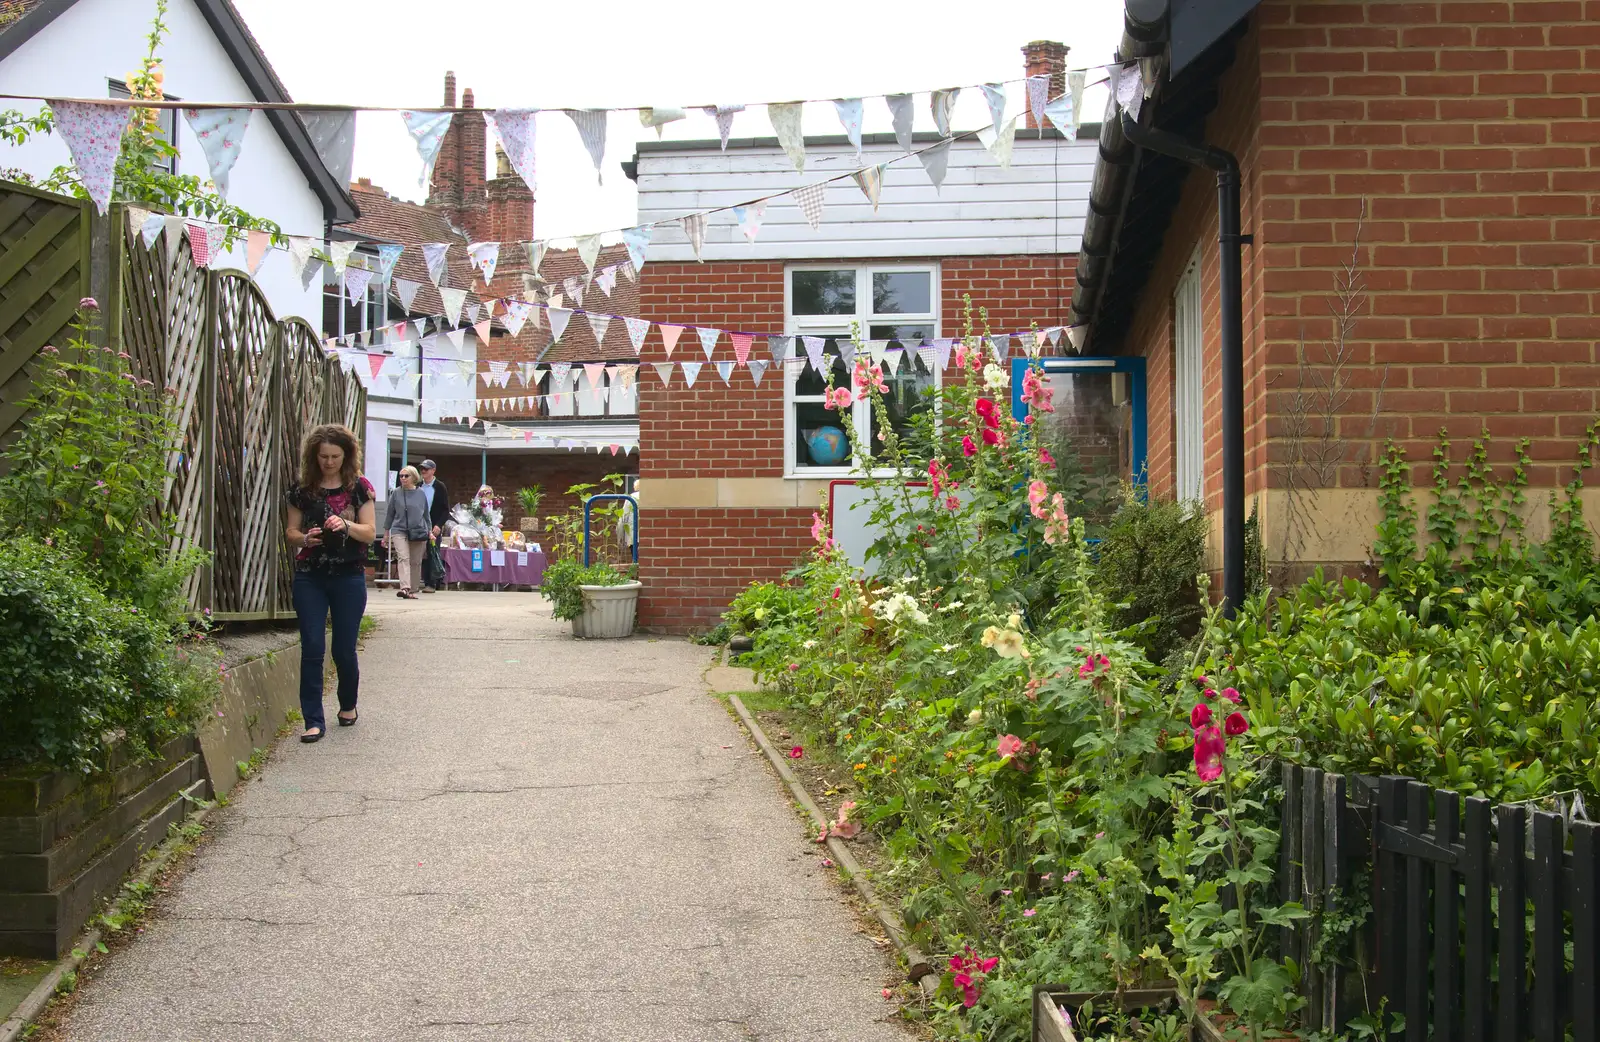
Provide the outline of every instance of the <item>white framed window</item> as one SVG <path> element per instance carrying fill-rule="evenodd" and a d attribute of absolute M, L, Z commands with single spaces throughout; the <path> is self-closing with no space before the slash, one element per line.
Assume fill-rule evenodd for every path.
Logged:
<path fill-rule="evenodd" d="M 1178 282 L 1174 296 L 1173 374 L 1173 417 L 1175 441 L 1174 466 L 1176 499 L 1197 503 L 1204 502 L 1203 329 L 1200 278 L 1200 257 L 1198 247 Z"/>
<path fill-rule="evenodd" d="M 889 391 L 883 400 L 893 429 L 908 429 L 913 417 L 932 406 L 925 392 L 937 386 L 937 372 L 920 358 L 916 349 L 924 340 L 939 337 L 939 270 L 937 265 L 884 264 L 880 265 L 807 264 L 790 266 L 785 273 L 785 332 L 794 336 L 793 357 L 808 359 L 802 337 L 822 337 L 824 357 L 832 364 L 834 386 L 851 387 L 851 371 L 842 360 L 849 348 L 852 324 L 857 325 L 864 348 L 869 341 L 877 349 L 904 349 L 897 372 L 884 368 Z M 785 368 L 785 473 L 791 477 L 846 477 L 880 450 L 879 423 L 871 402 L 857 402 L 842 414 L 823 405 L 828 382 L 808 363 L 797 371 Z"/>

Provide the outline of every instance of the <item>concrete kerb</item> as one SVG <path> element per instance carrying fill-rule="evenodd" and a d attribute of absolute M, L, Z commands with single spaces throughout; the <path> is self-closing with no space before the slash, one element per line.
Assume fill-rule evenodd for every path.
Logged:
<path fill-rule="evenodd" d="M 67 973 L 76 971 L 88 959 L 102 939 L 101 930 L 92 926 L 82 934 L 74 946 L 22 1001 L 0 1027 L 0 1042 L 16 1042 L 47 1007 Z M 147 883 L 167 867 L 184 847 L 185 839 L 173 835 L 166 840 L 152 852 L 138 872 L 125 882 L 122 889 Z M 204 826 L 219 805 L 212 803 L 189 814 L 184 820 Z M 121 899 L 116 899 L 106 910 L 106 914 L 115 914 L 121 910 Z"/>
<path fill-rule="evenodd" d="M 855 889 L 906 961 L 908 980 L 919 985 L 926 998 L 931 998 L 938 989 L 939 975 L 925 955 L 907 939 L 903 927 L 879 898 L 860 865 L 842 839 L 829 835 L 826 845 L 839 866 L 844 869 Z M 729 693 L 729 700 L 739 717 L 796 799 L 811 817 L 816 828 L 820 830 L 828 825 L 828 819 L 778 752 L 737 694 Z"/>

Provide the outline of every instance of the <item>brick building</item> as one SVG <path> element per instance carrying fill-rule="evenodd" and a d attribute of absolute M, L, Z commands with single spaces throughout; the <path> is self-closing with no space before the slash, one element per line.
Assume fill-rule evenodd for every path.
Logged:
<path fill-rule="evenodd" d="M 1129 0 L 1123 58 L 1143 58 L 1155 81 L 1137 122 L 1231 151 L 1242 171 L 1243 289 L 1246 496 L 1260 509 L 1268 558 L 1302 572 L 1317 563 L 1354 568 L 1367 560 L 1379 511 L 1375 462 L 1389 437 L 1407 449 L 1416 486 L 1428 485 L 1437 432 L 1447 430 L 1458 463 L 1487 428 L 1494 463 L 1513 461 L 1517 440 L 1529 438 L 1531 534 L 1543 523 L 1543 490 L 1567 480 L 1580 434 L 1596 415 L 1600 213 L 1600 4 L 1592 2 L 1348 2 L 1297 0 L 1187 4 Z M 1218 203 L 1214 174 L 1133 146 L 1108 117 L 1094 180 L 1107 197 L 1093 201 L 1073 292 L 1073 324 L 1087 326 L 1087 352 L 1142 356 L 1148 368 L 1150 479 L 1155 492 L 1195 497 L 1221 525 Z"/>
<path fill-rule="evenodd" d="M 880 205 L 874 207 L 849 179 L 826 186 L 822 224 L 813 231 L 792 201 L 774 200 L 754 241 L 748 241 L 728 212 L 710 216 L 700 262 L 672 217 L 713 206 L 729 206 L 864 165 L 843 137 L 807 137 L 806 171 L 798 173 L 773 138 L 639 144 L 632 172 L 639 185 L 639 223 L 658 222 L 639 284 L 640 315 L 650 321 L 704 325 L 756 334 L 820 336 L 842 377 L 838 346 L 856 324 L 861 339 L 910 348 L 892 381 L 894 423 L 922 405 L 919 392 L 940 378 L 913 350 L 925 339 L 962 335 L 965 297 L 988 310 L 989 328 L 997 334 L 1065 324 L 1095 149 L 1093 125 L 1074 143 L 1053 128 L 1017 130 L 1011 166 L 1004 168 L 972 137 L 958 138 L 951 147 L 947 179 L 937 190 L 914 158 L 885 167 Z M 851 476 L 851 460 L 818 460 L 808 446 L 807 432 L 826 424 L 842 426 L 856 454 L 868 451 L 874 422 L 863 404 L 845 421 L 821 406 L 822 380 L 814 373 L 777 366 L 758 384 L 739 368 L 728 382 L 704 375 L 692 387 L 641 380 L 641 624 L 663 633 L 702 630 L 713 626 L 731 598 L 752 581 L 776 579 L 807 547 L 812 512 L 822 507 L 830 482 Z M 1064 46 L 1041 42 L 1025 48 L 1028 72 L 1053 74 L 1052 97 L 1063 90 Z M 868 135 L 862 142 L 866 165 L 902 156 L 893 135 Z M 653 330 L 640 357 L 644 363 L 667 361 L 664 343 Z M 914 148 L 934 144 L 939 136 L 917 133 Z M 698 354 L 698 345 L 679 345 L 677 355 Z"/>

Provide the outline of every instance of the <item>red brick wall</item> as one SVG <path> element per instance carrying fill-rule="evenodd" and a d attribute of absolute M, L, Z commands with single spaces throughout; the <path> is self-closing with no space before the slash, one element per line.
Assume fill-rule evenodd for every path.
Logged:
<path fill-rule="evenodd" d="M 638 616 L 639 625 L 655 632 L 681 634 L 713 629 L 732 599 L 752 582 L 775 580 L 798 561 L 810 544 L 810 509 L 675 509 L 645 512 L 641 529 L 640 576 L 643 583 Z"/>

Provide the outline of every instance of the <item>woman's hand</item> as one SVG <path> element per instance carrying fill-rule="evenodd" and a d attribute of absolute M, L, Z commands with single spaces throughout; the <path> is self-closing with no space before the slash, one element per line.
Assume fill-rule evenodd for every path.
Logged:
<path fill-rule="evenodd" d="M 328 532 L 338 532 L 343 530 L 346 524 L 345 520 L 337 514 L 330 515 L 325 523 Z"/>
<path fill-rule="evenodd" d="M 322 541 L 320 537 L 323 530 L 319 527 L 314 527 L 303 532 L 303 545 L 308 548 L 319 546 Z"/>

